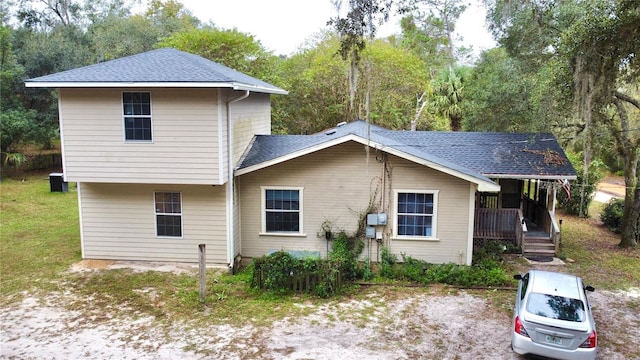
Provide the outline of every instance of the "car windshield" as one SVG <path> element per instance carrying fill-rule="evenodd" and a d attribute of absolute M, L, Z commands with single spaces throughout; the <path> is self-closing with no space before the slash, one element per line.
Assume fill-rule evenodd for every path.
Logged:
<path fill-rule="evenodd" d="M 585 308 L 584 304 L 581 300 L 547 294 L 537 293 L 530 293 L 527 303 L 527 311 L 537 315 L 549 318 L 575 322 L 581 322 L 585 321 Z"/>

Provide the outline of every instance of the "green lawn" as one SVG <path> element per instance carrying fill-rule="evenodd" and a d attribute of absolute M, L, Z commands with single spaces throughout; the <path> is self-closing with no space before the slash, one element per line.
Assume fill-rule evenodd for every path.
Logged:
<path fill-rule="evenodd" d="M 48 174 L 37 173 L 20 180 L 2 179 L 0 186 L 0 293 L 5 300 L 25 290 L 47 290 L 55 286 L 55 282 L 71 264 L 80 260 L 80 243 L 77 198 L 74 184 L 69 184 L 69 193 L 50 192 Z"/>
<path fill-rule="evenodd" d="M 618 247 L 621 235 L 612 233 L 598 221 L 600 204 L 592 204 L 591 218 L 579 218 L 574 216 L 560 215 L 564 219 L 562 227 L 562 252 L 569 258 L 576 261 L 567 265 L 567 271 L 581 276 L 589 283 L 601 289 L 627 289 L 633 286 L 638 287 L 640 283 L 640 249 L 622 249 Z"/>

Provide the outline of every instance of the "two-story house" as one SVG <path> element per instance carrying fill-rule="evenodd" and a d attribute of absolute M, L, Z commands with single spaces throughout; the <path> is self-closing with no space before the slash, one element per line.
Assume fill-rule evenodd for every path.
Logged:
<path fill-rule="evenodd" d="M 233 205 L 233 168 L 255 134 L 270 134 L 270 94 L 287 94 L 284 90 L 200 57 L 173 49 L 165 48 L 94 65 L 28 80 L 26 87 L 53 87 L 59 89 L 59 117 L 65 181 L 77 182 L 80 216 L 82 257 L 92 259 L 145 260 L 154 261 L 194 261 L 199 244 L 206 244 L 209 263 L 230 264 L 240 252 L 239 238 L 235 230 L 238 226 L 238 217 Z"/>
<path fill-rule="evenodd" d="M 341 230 L 354 231 L 365 216 L 369 222 L 364 256 L 377 260 L 381 246 L 431 262 L 471 264 L 474 239 L 512 237 L 521 244 L 528 227 L 536 226 L 552 244 L 559 230 L 554 217 L 557 180 L 575 179 L 575 172 L 552 134 L 451 133 L 390 131 L 358 120 L 316 135 L 270 135 L 270 95 L 286 91 L 198 56 L 167 48 L 28 80 L 25 86 L 58 88 L 59 94 L 59 117 L 65 181 L 77 182 L 82 258 L 91 259 L 198 262 L 198 244 L 206 244 L 208 263 L 232 267 L 240 257 L 251 258 L 277 250 L 304 251 L 325 256 L 329 248 L 328 232 Z"/>

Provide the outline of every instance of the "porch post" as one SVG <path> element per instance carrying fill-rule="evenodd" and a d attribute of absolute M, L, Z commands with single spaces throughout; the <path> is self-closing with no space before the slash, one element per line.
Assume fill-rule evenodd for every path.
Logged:
<path fill-rule="evenodd" d="M 468 231 L 467 250 L 466 248 L 467 253 L 465 259 L 465 265 L 471 265 L 472 261 L 474 242 L 475 216 L 477 187 L 470 183 L 469 188 L 469 202 Z M 464 254 L 459 254 L 462 260 Z"/>

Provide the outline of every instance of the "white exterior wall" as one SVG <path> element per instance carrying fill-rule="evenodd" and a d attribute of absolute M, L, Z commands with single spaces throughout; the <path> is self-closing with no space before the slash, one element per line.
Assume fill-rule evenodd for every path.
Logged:
<path fill-rule="evenodd" d="M 437 190 L 437 219 L 436 238 L 432 240 L 404 240 L 391 238 L 389 245 L 391 252 L 399 255 L 403 253 L 431 263 L 448 263 L 467 264 L 468 243 L 473 240 L 469 232 L 469 221 L 474 219 L 468 215 L 474 210 L 470 208 L 470 183 L 447 174 L 436 171 L 395 157 L 392 168 L 392 189 L 417 190 Z M 395 213 L 395 207 L 392 207 L 390 214 L 390 225 L 394 227 Z M 389 233 L 393 233 L 390 228 Z"/>
<path fill-rule="evenodd" d="M 232 121 L 233 140 L 232 144 L 233 150 L 233 162 L 235 166 L 242 155 L 243 155 L 254 135 L 267 135 L 271 134 L 271 117 L 270 98 L 269 94 L 252 93 L 248 98 L 237 102 L 230 105 Z M 238 96 L 237 92 L 232 95 Z M 264 106 L 265 102 L 269 106 Z"/>
<path fill-rule="evenodd" d="M 61 104 L 60 115 L 64 132 L 63 143 L 65 155 L 65 176 L 68 181 L 95 182 L 189 184 L 221 184 L 224 180 L 219 178 L 219 163 L 221 159 L 217 144 L 221 140 L 218 125 L 218 112 L 217 89 L 78 89 L 64 88 L 60 90 Z M 152 142 L 125 142 L 122 97 L 122 91 L 147 91 L 151 92 Z"/>
<path fill-rule="evenodd" d="M 273 250 L 303 250 L 320 252 L 322 256 L 326 256 L 327 243 L 322 234 L 322 224 L 327 220 L 335 231 L 342 229 L 352 233 L 357 227 L 357 221 L 367 208 L 370 201 L 375 205 L 374 211 L 388 213 L 388 226 L 377 228 L 384 233 L 384 244 L 399 257 L 402 252 L 415 258 L 434 263 L 466 263 L 469 237 L 469 210 L 470 184 L 463 180 L 390 155 L 386 155 L 387 175 L 383 177 L 383 164 L 375 159 L 381 155 L 371 148 L 368 161 L 364 145 L 350 142 L 243 175 L 238 178 L 240 189 L 242 248 L 241 253 L 243 257 L 261 256 Z M 416 190 L 438 190 L 436 240 L 401 240 L 393 238 L 394 214 L 393 189 Z M 303 187 L 303 236 L 260 235 L 262 224 L 261 186 Z M 373 261 L 377 260 L 379 247 L 372 240 L 370 253 L 366 247 L 362 256 L 369 256 Z"/>
<path fill-rule="evenodd" d="M 63 88 L 59 90 L 61 127 L 64 131 L 62 141 L 64 152 L 65 176 L 67 181 L 114 183 L 216 184 L 224 184 L 228 179 L 226 102 L 244 93 L 237 91 L 194 88 L 110 89 Z M 255 133 L 268 134 L 270 130 L 270 100 L 268 94 L 252 94 L 249 98 L 230 105 L 233 140 L 232 149 L 234 166 Z M 125 142 L 122 91 L 147 91 L 151 93 L 152 142 Z"/>
<path fill-rule="evenodd" d="M 82 225 L 82 257 L 86 259 L 138 260 L 151 261 L 198 262 L 198 244 L 206 244 L 207 263 L 227 265 L 227 256 L 225 186 L 195 185 L 171 185 L 80 183 L 79 197 Z M 163 237 L 156 237 L 154 191 L 180 192 L 182 196 L 182 215 L 183 229 L 181 238 Z"/>

